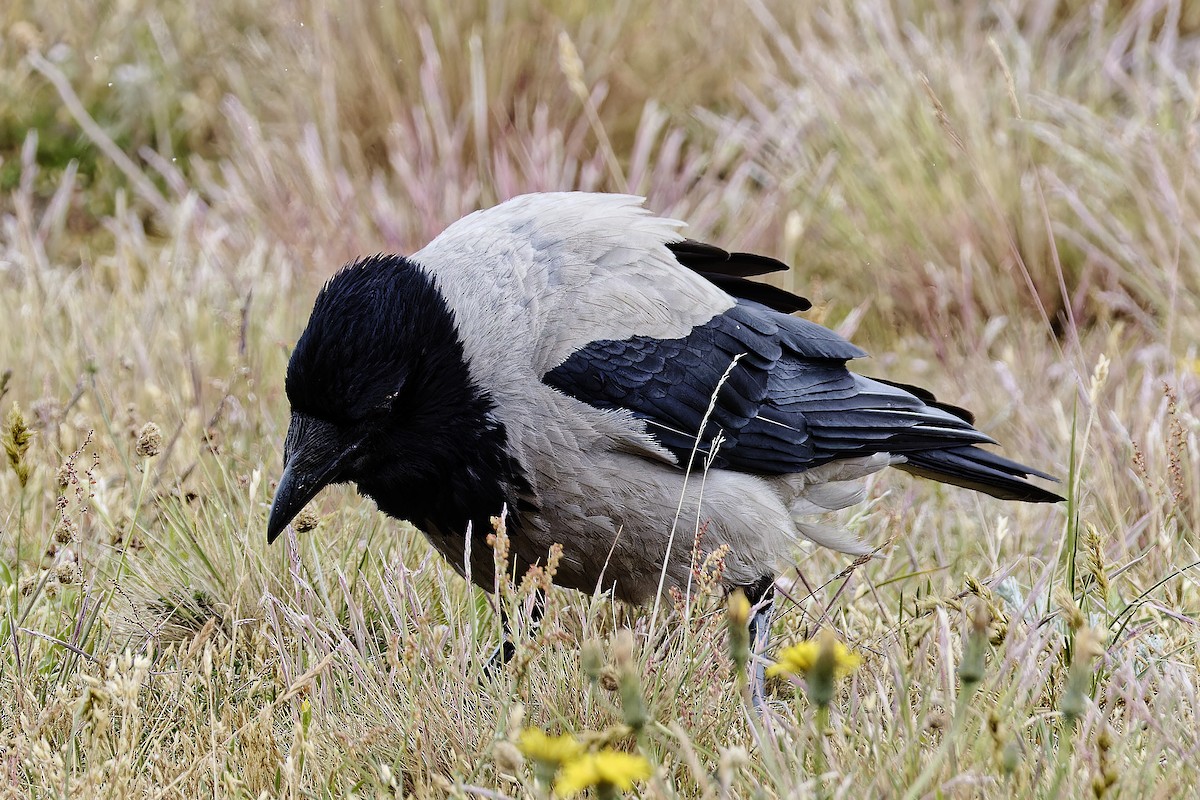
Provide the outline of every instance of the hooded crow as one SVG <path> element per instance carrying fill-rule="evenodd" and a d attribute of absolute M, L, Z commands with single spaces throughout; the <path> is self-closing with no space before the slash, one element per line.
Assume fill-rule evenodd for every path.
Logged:
<path fill-rule="evenodd" d="M 543 560 L 554 542 L 564 547 L 555 583 L 589 592 L 599 588 L 626 602 L 645 602 L 663 586 L 685 589 L 692 571 L 695 530 L 700 529 L 702 554 L 728 545 L 722 580 L 760 600 L 783 562 L 802 538 L 853 555 L 872 549 L 846 531 L 811 519 L 864 499 L 863 478 L 889 466 L 1012 501 L 1048 502 L 1062 499 L 1025 479 L 1051 476 L 978 447 L 995 442 L 974 427 L 971 415 L 916 387 L 860 376 L 846 366 L 866 353 L 825 327 L 791 314 L 810 307 L 802 297 L 746 278 L 787 268 L 771 258 L 723 250 L 680 237 L 681 223 L 651 215 L 636 196 L 548 192 L 522 196 L 460 219 L 412 257 L 378 255 L 349 264 L 325 283 L 290 359 L 285 383 L 292 414 L 284 446 L 284 467 L 270 512 L 267 540 L 273 540 L 324 486 L 351 481 L 386 514 L 415 523 L 456 569 L 487 589 L 494 580 L 489 520 L 507 507 L 512 556 L 519 571 Z"/>

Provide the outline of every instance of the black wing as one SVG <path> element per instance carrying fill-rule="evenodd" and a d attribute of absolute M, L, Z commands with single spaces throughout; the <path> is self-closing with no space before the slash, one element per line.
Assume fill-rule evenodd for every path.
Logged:
<path fill-rule="evenodd" d="M 547 384 L 599 409 L 626 409 L 645 422 L 649 431 L 682 467 L 711 456 L 716 467 L 767 475 L 794 473 L 843 458 L 886 452 L 909 457 L 909 471 L 1004 497 L 1041 501 L 1059 498 L 1021 479 L 1028 474 L 1045 475 L 972 446 L 993 441 L 973 427 L 966 411 L 933 403 L 929 393 L 856 375 L 848 370 L 845 361 L 865 355 L 860 349 L 820 325 L 775 311 L 760 303 L 743 300 L 681 339 L 663 340 L 646 337 L 592 342 L 542 377 Z"/>

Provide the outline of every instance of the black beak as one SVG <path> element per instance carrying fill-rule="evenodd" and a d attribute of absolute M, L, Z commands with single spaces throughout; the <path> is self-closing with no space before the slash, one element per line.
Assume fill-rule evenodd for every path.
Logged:
<path fill-rule="evenodd" d="M 334 424 L 307 415 L 293 412 L 285 443 L 285 467 L 276 489 L 269 517 L 267 533 L 268 544 L 273 542 L 299 512 L 326 486 L 338 481 L 349 462 L 361 445 L 362 439 L 349 440 Z"/>

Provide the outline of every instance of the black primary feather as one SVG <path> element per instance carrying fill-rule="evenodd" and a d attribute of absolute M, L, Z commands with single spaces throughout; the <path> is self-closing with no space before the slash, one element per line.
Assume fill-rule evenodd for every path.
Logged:
<path fill-rule="evenodd" d="M 750 277 L 788 270 L 787 265 L 772 258 L 748 253 L 730 252 L 714 246 L 692 240 L 685 240 L 667 245 L 679 263 L 697 273 L 734 297 L 759 303 L 784 314 L 810 310 L 811 302 L 805 298 L 783 289 L 764 283 L 746 280 Z"/>
<path fill-rule="evenodd" d="M 778 272 L 788 271 L 789 267 L 784 263 L 769 257 L 748 253 L 726 251 L 716 246 L 688 239 L 667 244 L 678 262 L 692 270 L 725 276 L 744 278 Z"/>
<path fill-rule="evenodd" d="M 940 401 L 928 390 L 914 385 L 873 377 L 872 379 L 884 384 L 898 388 L 911 393 L 928 405 L 945 411 L 961 419 L 969 424 L 974 425 L 976 421 L 975 415 L 970 411 L 954 405 Z"/>

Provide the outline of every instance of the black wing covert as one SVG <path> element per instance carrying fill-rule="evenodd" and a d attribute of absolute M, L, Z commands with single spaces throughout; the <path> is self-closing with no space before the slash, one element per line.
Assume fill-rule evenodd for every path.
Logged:
<path fill-rule="evenodd" d="M 713 461 L 714 466 L 761 474 L 796 473 L 835 459 L 884 451 L 902 453 L 906 451 L 991 441 L 959 417 L 928 405 L 906 390 L 853 374 L 844 366 L 847 360 L 865 355 L 860 349 L 815 323 L 782 314 L 754 302 L 742 301 L 680 339 L 662 340 L 646 337 L 592 342 L 543 377 L 547 384 L 597 408 L 629 410 L 646 422 L 649 432 L 685 466 L 695 447 L 700 458 L 710 455 L 715 438 L 722 437 Z"/>
<path fill-rule="evenodd" d="M 940 401 L 921 388 L 863 377 L 849 371 L 845 363 L 866 353 L 822 326 L 787 314 L 788 302 L 757 302 L 750 293 L 725 288 L 731 279 L 758 287 L 742 277 L 776 269 L 773 260 L 722 251 L 690 241 L 671 246 L 681 261 L 740 299 L 733 307 L 680 338 L 667 340 L 644 337 L 592 342 L 543 376 L 544 383 L 598 409 L 626 409 L 645 422 L 648 431 L 681 467 L 700 466 L 709 458 L 714 467 L 765 475 L 796 473 L 839 459 L 886 452 L 908 459 L 898 467 L 914 474 L 978 490 L 1007 499 L 1052 502 L 1062 498 L 1025 481 L 1026 476 L 1053 477 L 972 445 L 995 442 L 974 428 L 971 413 Z"/>

